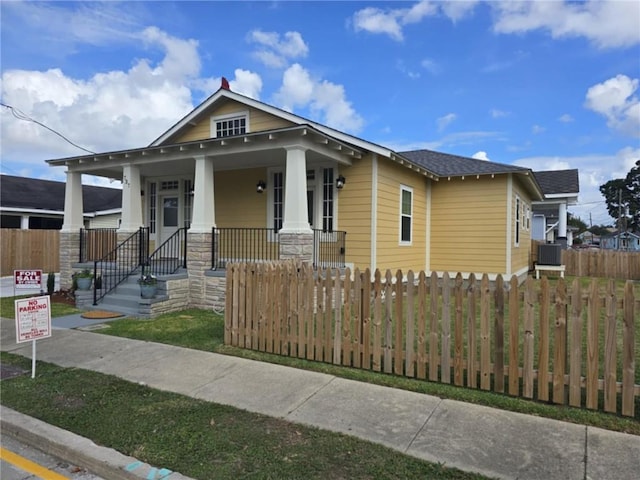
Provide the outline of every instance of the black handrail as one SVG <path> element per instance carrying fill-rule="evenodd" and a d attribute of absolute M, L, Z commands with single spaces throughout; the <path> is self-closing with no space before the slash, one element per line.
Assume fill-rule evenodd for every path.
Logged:
<path fill-rule="evenodd" d="M 80 241 L 79 262 L 83 263 L 102 258 L 106 252 L 112 252 L 117 245 L 117 228 L 104 228 L 86 229 L 82 228 L 80 231 Z"/>
<path fill-rule="evenodd" d="M 149 227 L 139 227 L 141 228 L 130 236 L 114 249 L 100 259 L 94 262 L 94 306 L 106 295 L 113 290 L 129 276 L 145 263 L 149 255 Z"/>
<path fill-rule="evenodd" d="M 346 239 L 346 231 L 328 231 L 313 229 L 313 264 L 314 268 L 345 268 Z"/>
<path fill-rule="evenodd" d="M 147 259 L 145 263 L 145 273 L 149 273 L 155 275 L 166 275 L 175 273 L 178 269 L 187 267 L 186 257 L 187 255 L 187 227 L 180 228 L 157 248 Z"/>
<path fill-rule="evenodd" d="M 279 237 L 276 230 L 272 228 L 214 228 L 212 230 L 212 269 L 224 268 L 227 262 L 254 262 L 280 260 L 280 248 Z"/>

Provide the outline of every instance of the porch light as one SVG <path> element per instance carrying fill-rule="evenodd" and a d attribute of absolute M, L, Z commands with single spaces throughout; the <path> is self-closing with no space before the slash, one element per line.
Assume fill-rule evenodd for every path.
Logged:
<path fill-rule="evenodd" d="M 263 193 L 266 187 L 266 183 L 262 180 L 261 180 L 257 183 L 256 188 L 257 193 Z"/>
<path fill-rule="evenodd" d="M 339 175 L 336 180 L 336 188 L 338 189 L 342 189 L 344 186 L 346 182 L 345 176 Z"/>

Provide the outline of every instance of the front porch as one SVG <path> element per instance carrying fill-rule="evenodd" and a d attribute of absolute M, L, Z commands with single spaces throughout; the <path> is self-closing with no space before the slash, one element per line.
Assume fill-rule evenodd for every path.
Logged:
<path fill-rule="evenodd" d="M 346 232 L 313 230 L 311 234 L 282 234 L 273 229 L 251 228 L 212 228 L 209 234 L 192 233 L 188 227 L 181 227 L 151 253 L 149 227 L 142 227 L 131 235 L 120 234 L 117 229 L 80 229 L 76 246 L 77 254 L 72 251 L 75 235 L 61 234 L 61 243 L 67 246 L 67 269 L 71 272 L 87 268 L 92 270 L 94 280 L 91 291 L 77 293 L 78 307 L 94 308 L 99 305 L 131 315 L 146 317 L 191 306 L 202 308 L 225 308 L 225 270 L 227 264 L 238 262 L 267 262 L 296 257 L 312 264 L 314 269 L 341 269 L 345 268 Z M 141 299 L 135 283 L 142 273 L 156 275 L 159 285 L 157 298 L 149 300 Z M 61 257 L 61 271 L 65 264 Z"/>

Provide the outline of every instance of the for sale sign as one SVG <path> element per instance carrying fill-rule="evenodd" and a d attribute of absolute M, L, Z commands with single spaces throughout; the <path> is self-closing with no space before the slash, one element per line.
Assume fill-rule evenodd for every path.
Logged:
<path fill-rule="evenodd" d="M 20 343 L 50 337 L 51 335 L 51 321 L 50 300 L 50 296 L 40 296 L 15 301 L 16 335 L 16 342 Z"/>
<path fill-rule="evenodd" d="M 42 270 L 14 270 L 14 285 L 16 289 L 38 288 L 42 288 Z"/>

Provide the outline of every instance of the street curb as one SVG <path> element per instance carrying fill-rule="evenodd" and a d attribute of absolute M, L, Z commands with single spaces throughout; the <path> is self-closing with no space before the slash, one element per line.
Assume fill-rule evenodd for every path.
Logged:
<path fill-rule="evenodd" d="M 110 448 L 100 446 L 88 439 L 23 414 L 4 406 L 0 406 L 0 426 L 2 433 L 51 455 L 84 468 L 91 472 L 108 480 L 118 480 L 122 479 L 133 480 L 194 480 L 179 473 L 168 470 L 156 468 Z"/>

